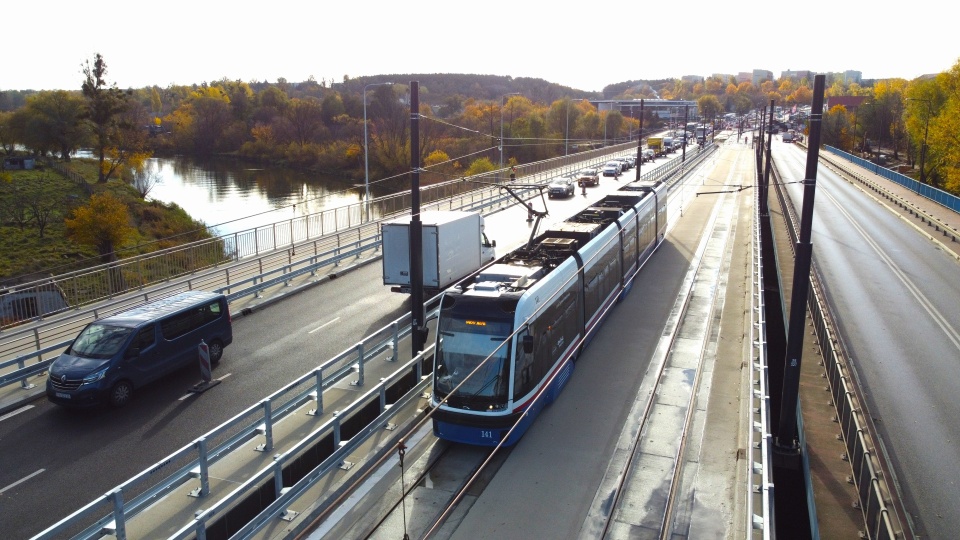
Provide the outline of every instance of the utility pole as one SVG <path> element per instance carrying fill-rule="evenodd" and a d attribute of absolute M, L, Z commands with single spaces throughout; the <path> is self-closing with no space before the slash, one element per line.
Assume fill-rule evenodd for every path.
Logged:
<path fill-rule="evenodd" d="M 641 99 L 640 108 L 639 130 L 637 151 L 636 170 L 636 180 L 640 180 L 641 176 L 641 166 L 643 159 L 643 128 L 644 106 L 644 99 Z"/>
<path fill-rule="evenodd" d="M 422 228 L 420 213 L 420 166 L 419 119 L 419 88 L 418 81 L 412 81 L 410 88 L 410 105 L 411 133 L 410 137 L 411 163 L 411 217 L 410 240 L 411 320 L 411 334 L 412 354 L 414 357 L 423 350 L 426 339 L 426 328 L 424 321 Z"/>
<path fill-rule="evenodd" d="M 811 236 L 820 142 L 824 95 L 825 75 L 815 75 L 807 159 L 799 238 L 796 244 L 789 325 L 784 370 L 779 424 L 774 449 L 786 461 L 798 468 L 800 453 L 797 424 L 799 386 L 807 301 L 809 287 L 812 252 Z"/>

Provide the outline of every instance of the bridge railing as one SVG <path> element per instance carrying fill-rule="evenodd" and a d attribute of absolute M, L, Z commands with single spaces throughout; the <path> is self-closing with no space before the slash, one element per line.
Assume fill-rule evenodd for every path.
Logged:
<path fill-rule="evenodd" d="M 244 493 L 230 489 L 230 485 L 212 495 L 209 472 L 212 466 L 245 443 L 258 438 L 263 440 L 256 450 L 267 456 L 274 451 L 274 427 L 306 404 L 315 404 L 307 415 L 319 417 L 324 414 L 324 390 L 356 373 L 358 378 L 350 384 L 363 387 L 365 366 L 372 361 L 396 362 L 401 339 L 410 333 L 410 314 L 406 314 L 363 339 L 353 346 L 296 379 L 102 496 L 38 534 L 33 540 L 56 538 L 65 533 L 76 539 L 101 538 L 105 533 L 121 540 L 127 537 L 126 524 L 164 497 L 191 480 L 196 479 L 199 483 L 190 496 L 207 499 L 217 509 L 221 508 L 221 498 L 226 495 L 232 503 Z M 334 433 L 335 448 L 340 446 L 340 422 L 369 400 L 370 392 L 382 396 L 383 389 L 394 382 L 396 377 L 389 377 L 374 386 L 369 392 L 319 427 L 313 436 Z M 271 474 L 278 469 L 272 464 L 255 477 Z M 206 517 L 192 527 L 201 527 L 214 513 L 206 512 Z M 176 469 L 162 479 L 158 473 L 171 469 Z M 294 455 L 291 450 L 282 455 L 287 457 Z M 280 469 L 287 460 L 282 458 Z"/>
<path fill-rule="evenodd" d="M 824 146 L 826 150 L 849 161 L 869 170 L 878 175 L 888 179 L 920 195 L 960 214 L 960 197 L 949 193 L 882 166 L 831 146 Z"/>
<path fill-rule="evenodd" d="M 292 238 L 304 237 L 322 229 L 322 225 L 311 225 L 307 216 L 259 228 L 254 236 L 263 240 L 251 243 L 258 250 L 269 240 L 269 245 L 282 248 L 227 264 L 217 266 L 123 294 L 110 296 L 111 300 L 64 312 L 48 318 L 38 317 L 30 324 L 0 331 L 0 387 L 20 382 L 22 389 L 33 388 L 27 377 L 44 372 L 82 327 L 92 321 L 186 290 L 209 290 L 226 294 L 231 301 L 260 293 L 269 287 L 344 261 L 380 248 L 379 221 L 399 214 L 388 210 L 398 208 L 409 210 L 409 194 L 397 194 L 378 199 L 375 220 L 309 240 L 287 244 Z M 428 187 L 429 193 L 446 195 L 442 198 L 422 202 L 421 211 L 462 209 L 490 213 L 517 203 L 496 185 L 508 180 L 495 172 Z M 518 178 L 514 182 L 532 186 L 516 190 L 521 196 L 529 198 L 539 194 L 534 188 L 558 174 L 570 174 L 583 167 L 598 164 L 619 147 L 596 150 L 517 167 Z M 346 207 L 312 215 L 319 220 L 328 219 L 333 226 L 349 223 L 359 211 L 356 203 Z M 133 265 L 162 256 L 152 254 L 129 262 Z M 187 251 L 166 254 L 168 259 L 187 256 Z M 54 282 L 60 287 L 78 276 L 69 275 L 63 280 Z M 619 152 L 631 150 L 631 144 L 624 144 Z M 49 287 L 51 282 L 43 282 L 34 287 Z M 662 168 L 658 175 L 668 174 L 667 168 Z M 108 273 L 109 269 L 104 268 L 93 273 Z"/>
<path fill-rule="evenodd" d="M 157 242 L 120 251 L 117 255 L 133 254 L 115 262 L 101 264 L 22 284 L 8 286 L 0 291 L 0 330 L 74 309 L 208 269 L 279 250 L 292 248 L 301 243 L 375 222 L 385 217 L 409 211 L 411 195 L 406 191 L 321 211 L 234 233 L 201 239 L 171 248 L 157 249 Z M 535 181 L 551 171 L 576 168 L 591 162 L 598 163 L 610 154 L 631 149 L 633 142 L 607 147 L 516 166 L 517 177 Z M 421 202 L 423 206 L 463 195 L 478 189 L 479 184 L 459 178 L 421 187 Z M 505 169 L 470 177 L 470 180 L 501 183 L 509 181 L 509 175 Z M 59 294 L 55 302 L 48 295 Z"/>
<path fill-rule="evenodd" d="M 746 530 L 749 538 L 768 540 L 776 537 L 774 520 L 773 443 L 771 428 L 771 408 L 768 378 L 768 359 L 767 334 L 763 288 L 763 263 L 761 254 L 761 224 L 759 220 L 754 220 L 753 258 L 754 272 L 751 288 L 753 303 L 751 313 L 750 340 L 754 357 L 750 359 L 750 391 L 751 415 L 748 433 L 747 485 L 745 491 L 747 498 Z"/>
<path fill-rule="evenodd" d="M 905 511 L 900 507 L 895 484 L 888 471 L 882 448 L 877 443 L 877 435 L 862 405 L 863 400 L 846 363 L 847 355 L 835 331 L 836 325 L 824 292 L 823 280 L 819 272 L 819 268 L 814 258 L 810 278 L 810 290 L 807 299 L 810 317 L 813 322 L 817 341 L 827 375 L 844 443 L 847 449 L 846 459 L 851 463 L 852 479 L 858 490 L 858 506 L 861 510 L 871 539 L 890 540 L 901 538 L 904 530 Z M 793 206 L 786 202 L 779 173 L 774 165 L 776 191 L 788 223 L 787 229 L 791 237 L 791 247 L 797 243 L 799 222 Z"/>
<path fill-rule="evenodd" d="M 410 334 L 410 314 L 405 314 L 318 367 L 303 375 L 267 397 L 40 533 L 34 540 L 45 540 L 69 533 L 72 538 L 99 538 L 108 533 L 121 540 L 127 538 L 126 524 L 155 505 L 158 500 L 192 479 L 198 480 L 198 486 L 190 493 L 196 497 L 209 497 L 209 503 L 171 537 L 176 538 L 203 537 L 212 520 L 262 488 L 265 482 L 272 484 L 272 502 L 241 529 L 244 534 L 253 534 L 289 508 L 290 503 L 334 470 L 344 457 L 390 421 L 392 413 L 419 396 L 429 383 L 420 370 L 420 366 L 432 352 L 432 345 L 379 382 L 363 395 L 283 453 L 276 455 L 270 464 L 260 469 L 235 489 L 212 493 L 209 469 L 230 452 L 248 441 L 261 437 L 263 442 L 257 449 L 265 453 L 274 451 L 274 426 L 312 401 L 317 406 L 307 414 L 318 416 L 324 413 L 323 391 L 356 373 L 355 386 L 364 386 L 365 365 L 374 360 L 398 362 L 399 343 Z M 319 440 L 332 437 L 333 444 L 330 454 L 308 472 L 290 482 L 284 471 L 309 448 L 315 447 Z M 378 404 L 375 419 L 346 442 L 340 434 L 343 420 L 374 402 Z M 400 396 L 387 397 L 386 389 L 397 383 L 398 378 L 408 377 L 412 369 L 418 382 Z M 677 172 L 682 164 L 672 163 L 643 176 L 644 180 L 655 180 Z M 439 295 L 425 302 L 426 320 L 430 320 L 438 308 Z M 690 167 L 713 153 L 711 148 L 685 164 Z M 157 472 L 176 469 L 164 478 L 158 478 Z M 491 199 L 490 204 L 507 204 L 506 200 L 495 202 Z"/>

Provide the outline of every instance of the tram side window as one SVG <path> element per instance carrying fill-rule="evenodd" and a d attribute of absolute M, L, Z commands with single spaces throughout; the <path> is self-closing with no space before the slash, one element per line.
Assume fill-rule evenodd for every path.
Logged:
<path fill-rule="evenodd" d="M 529 335 L 529 327 L 518 333 L 517 338 L 516 356 L 517 360 L 515 365 L 514 382 L 514 398 L 518 399 L 525 395 L 534 387 L 536 380 L 533 370 L 534 354 L 525 352 L 522 345 L 523 339 Z"/>

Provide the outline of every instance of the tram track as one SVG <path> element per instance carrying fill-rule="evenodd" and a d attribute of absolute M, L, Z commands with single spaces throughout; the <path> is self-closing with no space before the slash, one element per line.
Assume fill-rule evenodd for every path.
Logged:
<path fill-rule="evenodd" d="M 697 249 L 676 302 L 662 334 L 649 371 L 630 416 L 631 421 L 621 434 L 617 455 L 612 459 L 579 535 L 580 539 L 609 538 L 690 538 L 692 510 L 697 504 L 695 500 L 700 448 L 719 331 L 719 320 L 723 305 L 729 262 L 726 246 L 734 234 L 737 195 L 726 194 L 714 208 L 701 243 Z"/>
<path fill-rule="evenodd" d="M 406 449 L 402 466 L 398 455 L 388 460 L 381 467 L 381 479 L 363 496 L 353 501 L 350 519 L 341 519 L 335 524 L 315 528 L 301 538 L 312 540 L 350 538 L 363 539 L 427 538 L 436 539 L 449 538 L 510 453 L 510 449 L 499 449 L 450 443 L 428 435 L 410 439 L 416 442 Z"/>

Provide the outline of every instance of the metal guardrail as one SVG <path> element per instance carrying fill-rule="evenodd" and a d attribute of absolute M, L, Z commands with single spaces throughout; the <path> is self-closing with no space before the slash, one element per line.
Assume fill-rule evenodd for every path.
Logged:
<path fill-rule="evenodd" d="M 122 484 L 35 536 L 35 540 L 54 538 L 58 534 L 69 533 L 73 539 L 99 538 L 104 534 L 111 534 L 121 540 L 126 538 L 126 523 L 175 489 L 194 478 L 199 479 L 199 487 L 192 492 L 191 496 L 204 497 L 211 495 L 209 476 L 210 467 L 242 444 L 262 436 L 264 442 L 256 449 L 267 453 L 274 449 L 273 427 L 306 403 L 315 402 L 316 407 L 307 414 L 318 416 L 324 412 L 323 391 L 356 371 L 357 375 L 356 386 L 363 386 L 365 363 L 388 356 L 389 361 L 397 361 L 400 340 L 410 333 L 409 319 L 410 315 L 406 314 L 268 396 Z M 311 433 L 313 438 L 332 431 L 338 446 L 340 422 L 375 393 L 383 400 L 383 390 L 392 378 L 387 378 L 376 385 L 352 405 Z M 280 483 L 279 471 L 286 460 L 303 450 L 302 443 L 282 455 L 275 463 L 256 475 L 259 479 L 275 472 Z M 179 465 L 174 472 L 145 489 L 137 489 L 161 471 Z M 201 528 L 215 513 L 208 510 L 199 516 L 190 531 Z M 243 494 L 242 489 L 229 493 L 227 504 L 220 500 L 213 509 L 233 502 Z M 95 516 L 100 516 L 79 532 L 75 531 L 87 523 Z M 109 507 L 109 513 L 101 515 Z"/>
<path fill-rule="evenodd" d="M 831 146 L 825 145 L 824 148 L 828 151 L 853 163 L 871 171 L 898 184 L 953 211 L 960 213 L 960 198 L 954 195 L 929 185 L 925 184 L 892 170 Z"/>
<path fill-rule="evenodd" d="M 875 181 L 871 178 L 861 173 L 861 167 L 850 167 L 857 164 L 850 161 L 844 161 L 845 157 L 840 155 L 827 155 L 821 154 L 821 160 L 833 166 L 845 175 L 854 179 L 864 186 L 903 209 L 911 215 L 915 216 L 951 242 L 960 242 L 960 231 L 944 222 L 910 201 L 889 190 L 883 185 Z M 921 186 L 929 188 L 929 186 L 917 183 Z M 946 211 L 952 209 L 945 206 Z M 873 171 L 873 167 L 867 169 Z"/>
<path fill-rule="evenodd" d="M 343 260 L 373 249 L 379 249 L 379 224 L 381 219 L 324 237 L 291 246 L 285 246 L 282 250 L 197 274 L 141 292 L 126 295 L 107 304 L 66 313 L 47 321 L 40 319 L 28 327 L 0 332 L 0 359 L 8 358 L 0 362 L 0 387 L 20 381 L 21 388 L 31 388 L 27 377 L 44 371 L 56 355 L 72 341 L 78 327 L 97 319 L 127 310 L 147 302 L 188 290 L 200 289 L 226 293 L 230 301 L 249 295 L 258 295 L 267 287 L 332 264 L 337 265 Z M 470 185 L 471 189 L 443 199 L 422 205 L 422 210 L 452 210 L 495 211 L 514 204 L 514 200 L 495 186 L 457 181 L 458 186 Z M 546 169 L 543 162 L 525 166 L 531 174 L 520 180 L 534 186 L 556 174 L 568 174 L 594 162 L 567 162 L 568 155 L 559 169 Z M 608 150 L 592 159 L 600 162 L 611 154 Z M 518 190 L 521 195 L 533 195 L 532 188 Z M 265 272 L 264 267 L 288 270 L 287 275 L 272 269 Z M 317 259 L 322 253 L 335 254 L 326 259 Z M 248 287 L 237 292 L 236 286 L 248 283 Z M 44 359 L 48 353 L 55 353 L 52 358 Z M 348 236 L 358 239 L 344 241 Z M 267 282 L 266 275 L 275 276 Z M 34 358 L 38 359 L 35 363 L 27 365 Z M 17 369 L 8 371 L 15 364 Z"/>
<path fill-rule="evenodd" d="M 761 222 L 755 218 L 753 247 L 754 273 L 751 289 L 753 304 L 751 312 L 750 341 L 755 358 L 750 361 L 751 398 L 750 413 L 751 426 L 748 431 L 747 482 L 746 490 L 748 511 L 746 529 L 750 538 L 769 540 L 775 537 L 773 463 L 773 438 L 770 425 L 771 407 L 768 380 L 768 366 L 766 322 L 766 308 L 762 288 L 764 267 L 761 256 Z"/>
<path fill-rule="evenodd" d="M 834 318 L 827 303 L 818 266 L 814 258 L 810 279 L 810 290 L 808 296 L 808 307 L 827 374 L 833 401 L 838 413 L 836 419 L 841 427 L 841 434 L 847 450 L 846 459 L 850 462 L 852 473 L 851 480 L 858 488 L 858 502 L 871 540 L 891 540 L 902 537 L 904 513 L 894 505 L 895 483 L 889 480 L 884 463 L 887 459 L 882 450 L 876 443 L 877 435 L 863 408 L 862 401 L 845 361 L 847 355 L 835 330 Z M 799 222 L 794 209 L 786 200 L 779 171 L 773 166 L 777 195 L 788 223 L 787 229 L 791 237 L 791 248 L 797 243 Z"/>
<path fill-rule="evenodd" d="M 60 313 L 66 305 L 73 309 L 207 269 L 282 249 L 293 248 L 298 244 L 375 222 L 389 216 L 409 211 L 411 204 L 409 191 L 375 198 L 367 203 L 362 201 L 230 234 L 199 240 L 175 247 L 157 250 L 147 245 L 131 249 L 137 254 L 112 263 L 97 265 L 22 284 L 8 286 L 0 291 L 0 330 Z M 573 166 L 582 167 L 587 162 L 599 162 L 610 154 L 635 149 L 635 142 L 618 145 L 516 166 L 517 177 L 536 178 L 546 172 Z M 477 190 L 477 184 L 456 179 L 422 187 L 420 191 L 421 205 L 425 206 Z M 509 180 L 504 169 L 470 178 L 487 182 L 504 182 Z M 57 293 L 58 306 L 43 293 Z M 138 253 L 149 248 L 151 253 Z"/>
<path fill-rule="evenodd" d="M 316 408 L 308 414 L 318 415 L 323 413 L 323 390 L 357 370 L 357 386 L 364 385 L 364 364 L 389 352 L 395 362 L 400 339 L 410 334 L 408 313 L 331 359 L 300 377 L 144 471 L 35 536 L 34 540 L 54 538 L 58 534 L 69 532 L 72 538 L 97 538 L 108 533 L 121 540 L 126 539 L 126 523 L 187 481 L 196 478 L 200 484 L 191 494 L 198 497 L 210 496 L 209 470 L 211 466 L 240 445 L 258 436 L 265 437 L 258 449 L 265 452 L 273 450 L 273 426 L 308 402 L 316 402 Z M 244 538 L 253 534 L 287 509 L 292 501 L 334 469 L 344 456 L 361 444 L 367 436 L 378 431 L 391 417 L 390 410 L 400 410 L 400 405 L 418 396 L 430 379 L 421 379 L 420 362 L 433 351 L 431 346 L 382 381 L 356 401 L 284 453 L 275 456 L 274 463 L 260 470 L 238 487 L 196 515 L 193 521 L 180 529 L 172 538 L 205 537 L 205 528 L 212 519 L 272 478 L 275 501 L 241 530 Z M 283 486 L 283 466 L 332 433 L 337 450 L 291 486 Z M 379 413 L 374 422 L 341 446 L 340 422 L 375 399 L 379 401 Z M 385 389 L 415 365 L 421 382 L 391 404 L 386 403 Z M 685 164 L 677 162 L 657 169 L 642 178 L 649 181 L 668 176 L 684 166 L 690 168 L 711 155 L 715 147 L 702 152 Z M 150 486 L 143 487 L 157 472 L 178 465 L 177 470 Z M 437 309 L 439 295 L 427 301 L 427 321 Z M 249 289 L 266 286 L 262 280 Z"/>

